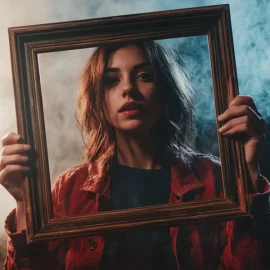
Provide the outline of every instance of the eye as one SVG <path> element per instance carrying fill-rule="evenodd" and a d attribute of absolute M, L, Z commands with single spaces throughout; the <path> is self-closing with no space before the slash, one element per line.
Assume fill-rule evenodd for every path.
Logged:
<path fill-rule="evenodd" d="M 116 84 L 118 81 L 119 83 L 119 79 L 117 77 L 111 76 L 106 76 L 105 79 L 105 84 L 109 86 Z"/>
<path fill-rule="evenodd" d="M 141 73 L 135 78 L 140 79 L 144 81 L 152 81 L 153 79 L 153 75 L 150 73 L 149 73 L 143 72 L 145 73 Z"/>

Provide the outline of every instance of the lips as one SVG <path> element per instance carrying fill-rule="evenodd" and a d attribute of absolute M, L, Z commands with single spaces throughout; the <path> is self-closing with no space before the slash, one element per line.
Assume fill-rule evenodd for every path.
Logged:
<path fill-rule="evenodd" d="M 119 112 L 122 112 L 136 110 L 141 110 L 143 106 L 140 104 L 136 102 L 128 102 L 124 104 L 119 110 Z"/>

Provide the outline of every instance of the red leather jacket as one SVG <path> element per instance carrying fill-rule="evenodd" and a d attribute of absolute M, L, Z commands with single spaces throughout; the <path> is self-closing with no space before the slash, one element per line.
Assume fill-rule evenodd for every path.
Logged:
<path fill-rule="evenodd" d="M 257 237 L 250 220 L 243 221 L 207 222 L 179 227 L 171 227 L 170 230 L 173 253 L 177 261 L 178 269 L 207 270 L 213 269 L 218 270 L 226 269 L 243 270 L 249 270 L 264 269 L 262 265 L 263 250 L 261 241 Z M 5 228 L 9 237 L 8 244 L 8 253 L 4 269 L 22 269 L 26 270 L 33 269 L 48 269 L 53 270 L 64 269 L 68 270 L 89 269 L 100 269 L 101 262 L 106 241 L 105 236 L 92 236 L 68 240 L 51 241 L 46 243 L 27 245 L 25 238 L 25 231 L 14 233 L 16 224 L 14 209 L 6 220 Z M 91 178 L 93 167 L 89 164 L 83 164 L 70 169 L 59 176 L 54 185 L 52 192 L 52 196 L 55 216 L 70 215 L 92 213 L 105 210 L 110 197 L 110 178 L 104 179 L 94 182 Z M 196 160 L 196 169 L 193 173 L 176 166 L 171 166 L 171 191 L 169 203 L 178 203 L 190 200 L 200 200 L 208 198 L 215 198 L 222 195 L 220 176 L 220 167 L 209 159 L 204 157 Z M 262 206 L 268 204 L 270 187 L 269 181 L 261 177 L 262 188 L 261 193 L 249 195 L 253 204 Z"/>

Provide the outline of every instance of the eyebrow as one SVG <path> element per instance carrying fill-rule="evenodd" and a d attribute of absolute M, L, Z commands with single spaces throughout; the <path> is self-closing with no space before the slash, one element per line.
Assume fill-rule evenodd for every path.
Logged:
<path fill-rule="evenodd" d="M 133 70 L 136 70 L 140 68 L 145 67 L 151 66 L 149 62 L 146 62 L 138 64 L 133 67 Z M 121 70 L 118 68 L 106 68 L 105 71 L 105 73 L 112 72 L 118 72 Z"/>

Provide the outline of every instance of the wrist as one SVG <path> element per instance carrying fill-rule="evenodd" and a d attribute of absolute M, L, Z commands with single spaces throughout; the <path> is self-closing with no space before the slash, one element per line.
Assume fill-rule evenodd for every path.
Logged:
<path fill-rule="evenodd" d="M 258 166 L 256 167 L 248 167 L 248 170 L 250 182 L 250 192 L 253 193 L 263 193 L 264 189 L 264 183 L 265 182 L 261 181 L 261 177 L 260 172 Z"/>
<path fill-rule="evenodd" d="M 16 214 L 16 230 L 17 232 L 21 232 L 21 231 L 26 229 L 26 221 L 25 214 L 24 205 L 23 201 L 17 201 Z"/>

